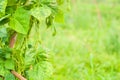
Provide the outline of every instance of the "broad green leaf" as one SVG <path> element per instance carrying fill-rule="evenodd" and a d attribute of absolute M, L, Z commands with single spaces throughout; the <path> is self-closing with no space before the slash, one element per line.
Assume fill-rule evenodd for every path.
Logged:
<path fill-rule="evenodd" d="M 14 15 L 13 13 L 13 17 L 10 19 L 10 23 L 8 24 L 10 24 L 10 28 L 11 28 L 17 32 L 19 33 L 26 34 L 27 34 L 27 33 L 29 29 L 29 27 L 30 15 L 28 11 L 21 7 L 17 9 L 15 13 Z"/>
<path fill-rule="evenodd" d="M 49 15 L 50 17 L 51 12 L 50 8 L 46 6 L 42 6 L 44 7 L 37 7 L 32 9 L 31 11 L 31 15 L 40 21 L 43 20 L 45 20 Z"/>
<path fill-rule="evenodd" d="M 4 16 L 5 15 L 5 11 L 7 4 L 7 0 L 0 0 L 0 17 Z"/>
<path fill-rule="evenodd" d="M 6 74 L 6 75 L 4 80 L 15 80 L 15 78 L 13 74 L 10 73 Z"/>
<path fill-rule="evenodd" d="M 9 59 L 5 61 L 5 68 L 10 70 L 14 70 L 14 61 L 10 59 Z"/>
<path fill-rule="evenodd" d="M 7 33 L 6 28 L 0 28 L 0 38 L 7 37 Z"/>
<path fill-rule="evenodd" d="M 45 79 L 51 76 L 53 71 L 51 70 L 53 69 L 51 64 L 48 62 L 44 61 L 39 63 L 38 63 L 34 65 L 32 70 L 30 70 L 27 72 L 28 78 L 30 80 L 47 80 Z"/>
<path fill-rule="evenodd" d="M 0 63 L 0 75 L 4 76 L 5 75 L 5 71 L 4 64 L 2 63 Z"/>

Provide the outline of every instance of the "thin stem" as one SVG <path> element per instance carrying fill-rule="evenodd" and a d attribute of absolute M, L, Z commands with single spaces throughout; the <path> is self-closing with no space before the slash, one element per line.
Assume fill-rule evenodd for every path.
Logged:
<path fill-rule="evenodd" d="M 22 76 L 15 71 L 12 70 L 11 73 L 19 79 L 22 80 L 28 80 Z"/>
<path fill-rule="evenodd" d="M 94 4 L 96 5 L 96 10 L 98 18 L 98 23 L 100 28 L 102 25 L 102 17 L 101 12 L 99 8 L 97 0 L 94 0 Z"/>

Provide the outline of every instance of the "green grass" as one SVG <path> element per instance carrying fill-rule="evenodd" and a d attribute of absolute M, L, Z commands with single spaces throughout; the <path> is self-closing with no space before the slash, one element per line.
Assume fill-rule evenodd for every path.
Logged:
<path fill-rule="evenodd" d="M 90 31 L 76 30 L 75 31 L 73 30 L 63 29 L 65 30 L 60 29 L 57 35 L 57 36 L 51 38 L 47 36 L 51 36 L 46 34 L 47 38 L 43 38 L 45 39 L 44 45 L 45 43 L 47 47 L 53 51 L 54 51 L 54 53 L 50 53 L 53 55 L 51 61 L 53 65 L 54 69 L 54 73 L 52 77 L 52 80 L 119 80 L 120 78 L 120 60 L 120 56 L 117 54 L 112 54 L 106 53 L 108 52 L 103 49 L 100 49 L 101 45 L 98 45 L 99 41 L 95 40 L 96 38 L 95 36 L 94 39 L 92 34 L 90 34 Z M 85 37 L 83 36 L 86 35 Z M 101 51 L 102 50 L 104 51 Z"/>
<path fill-rule="evenodd" d="M 50 60 L 53 65 L 54 71 L 52 77 L 51 75 L 51 80 L 119 80 L 120 78 L 120 32 L 119 24 L 120 18 L 118 14 L 117 14 L 119 9 L 120 11 L 119 5 L 114 7 L 115 8 L 111 14 L 109 16 L 109 11 L 111 11 L 110 6 L 99 4 L 101 12 L 102 18 L 102 27 L 97 26 L 99 25 L 97 17 L 97 14 L 94 12 L 95 6 L 88 3 L 86 4 L 81 4 L 81 7 L 77 7 L 80 5 L 74 5 L 70 14 L 66 18 L 66 24 L 63 25 L 59 27 L 57 27 L 57 35 L 53 37 L 50 33 L 49 30 L 45 33 L 42 35 L 43 44 L 49 48 L 51 56 Z M 76 8 L 77 12 L 74 12 Z"/>

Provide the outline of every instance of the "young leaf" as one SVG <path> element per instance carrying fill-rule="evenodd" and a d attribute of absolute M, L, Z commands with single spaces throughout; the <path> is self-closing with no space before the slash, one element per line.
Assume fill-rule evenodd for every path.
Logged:
<path fill-rule="evenodd" d="M 30 15 L 28 11 L 21 7 L 19 9 L 18 7 L 16 11 L 14 15 L 13 13 L 13 16 L 10 20 L 10 24 L 9 22 L 10 28 L 11 28 L 17 32 L 19 33 L 26 34 L 27 34 L 27 33 L 29 29 L 29 27 Z"/>

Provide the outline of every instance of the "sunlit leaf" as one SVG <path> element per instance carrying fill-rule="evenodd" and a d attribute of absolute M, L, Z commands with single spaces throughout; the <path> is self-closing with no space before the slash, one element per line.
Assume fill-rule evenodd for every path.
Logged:
<path fill-rule="evenodd" d="M 10 59 L 9 59 L 5 61 L 5 68 L 10 70 L 14 70 L 14 61 Z"/>
<path fill-rule="evenodd" d="M 50 76 L 52 73 L 52 65 L 48 62 L 44 61 L 42 62 L 41 62 L 33 66 L 33 69 L 28 71 L 27 73 L 28 77 L 29 80 L 44 80 L 49 77 L 50 77 Z"/>
<path fill-rule="evenodd" d="M 31 15 L 40 21 L 43 20 L 45 20 L 49 15 L 50 17 L 51 12 L 50 8 L 45 6 L 43 7 L 37 7 L 32 9 L 31 11 Z"/>
<path fill-rule="evenodd" d="M 5 69 L 3 65 L 5 64 L 1 63 L 0 64 L 0 75 L 4 76 L 5 74 Z M 1 60 L 1 59 L 0 58 L 0 60 Z"/>
<path fill-rule="evenodd" d="M 0 38 L 7 37 L 7 33 L 6 28 L 0 28 Z"/>
<path fill-rule="evenodd" d="M 19 7 L 21 8 L 18 8 L 13 16 L 10 20 L 10 24 L 9 22 L 10 26 L 10 28 L 11 28 L 17 32 L 24 34 L 28 34 L 27 33 L 29 29 L 29 26 L 30 16 L 29 12 L 24 9 L 25 8 Z M 23 13 L 24 13 L 24 14 L 23 15 Z"/>
<path fill-rule="evenodd" d="M 4 80 L 15 80 L 15 78 L 13 74 L 10 73 L 6 74 L 6 75 Z"/>

